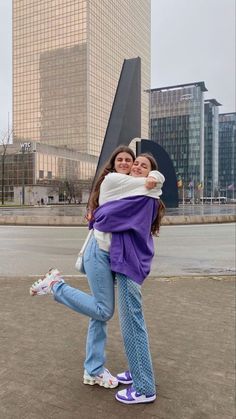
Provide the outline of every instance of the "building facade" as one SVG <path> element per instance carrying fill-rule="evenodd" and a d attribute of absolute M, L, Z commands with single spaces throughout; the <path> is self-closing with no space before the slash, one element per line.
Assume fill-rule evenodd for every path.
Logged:
<path fill-rule="evenodd" d="M 220 103 L 214 99 L 209 99 L 204 101 L 204 196 L 209 197 L 213 196 L 219 193 L 219 109 Z"/>
<path fill-rule="evenodd" d="M 149 137 L 154 141 L 158 143 L 166 150 L 173 162 L 176 172 L 178 178 L 181 182 L 181 187 L 189 188 L 189 195 L 194 194 L 194 188 L 203 184 L 204 176 L 204 92 L 207 91 L 204 82 L 195 82 L 190 84 L 163 87 L 150 90 L 150 120 Z"/>
<path fill-rule="evenodd" d="M 30 2 L 26 0 L 13 0 L 13 125 L 14 137 L 13 141 L 17 140 L 43 143 L 53 146 L 70 148 L 94 156 L 99 156 L 124 58 L 141 57 L 142 74 L 141 78 L 142 104 L 142 138 L 148 137 L 148 95 L 145 91 L 150 88 L 150 0 L 35 0 Z"/>
<path fill-rule="evenodd" d="M 3 153 L 3 146 L 0 146 L 0 201 L 4 193 L 4 203 L 10 203 L 32 205 L 54 203 L 61 201 L 87 202 L 92 179 L 92 174 L 95 171 L 97 160 L 95 156 L 89 156 L 73 150 L 59 148 L 35 142 L 31 142 L 19 143 L 15 140 L 14 144 L 9 144 Z"/>
<path fill-rule="evenodd" d="M 219 184 L 220 190 L 224 193 L 227 198 L 235 199 L 236 197 L 235 190 L 236 192 L 236 111 L 231 113 L 225 113 L 219 114 Z"/>

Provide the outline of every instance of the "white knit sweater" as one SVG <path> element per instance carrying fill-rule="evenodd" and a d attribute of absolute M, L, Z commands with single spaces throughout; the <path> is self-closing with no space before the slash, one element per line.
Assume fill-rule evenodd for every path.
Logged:
<path fill-rule="evenodd" d="M 107 202 L 124 198 L 128 197 L 141 195 L 156 198 L 158 199 L 162 193 L 161 189 L 165 180 L 164 176 L 160 172 L 155 170 L 150 172 L 148 176 L 153 177 L 157 180 L 157 185 L 152 189 L 146 189 L 145 184 L 147 177 L 135 177 L 123 174 L 117 173 L 110 173 L 106 176 L 101 185 L 100 189 L 99 202 L 99 206 Z M 100 249 L 104 250 L 109 251 L 111 240 L 111 233 L 104 233 L 94 229 L 94 235 L 98 243 Z"/>
<path fill-rule="evenodd" d="M 109 201 L 120 199 L 127 197 L 141 195 L 147 196 L 155 198 L 159 198 L 162 193 L 161 189 L 163 185 L 165 178 L 159 171 L 155 170 L 150 172 L 148 176 L 153 177 L 157 180 L 157 185 L 152 189 L 146 189 L 145 184 L 147 177 L 138 177 L 130 176 L 125 174 L 117 173 L 110 173 L 106 176 L 101 185 L 100 191 L 99 202 L 99 206 Z"/>

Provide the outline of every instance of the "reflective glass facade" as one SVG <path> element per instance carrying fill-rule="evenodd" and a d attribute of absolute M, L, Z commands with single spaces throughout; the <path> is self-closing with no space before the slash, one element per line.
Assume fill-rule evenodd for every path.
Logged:
<path fill-rule="evenodd" d="M 28 154 L 16 153 L 8 154 L 10 150 L 9 150 L 5 157 L 4 162 L 1 158 L 0 163 L 0 183 L 1 187 L 0 194 L 0 201 L 2 198 L 2 188 L 4 191 L 4 199 L 9 202 L 14 201 L 14 186 L 22 186 L 23 182 L 25 185 L 34 184 L 34 154 Z M 3 163 L 4 165 L 4 185 L 2 185 L 2 179 Z M 0 148 L 1 151 L 1 145 Z"/>
<path fill-rule="evenodd" d="M 235 193 L 236 189 L 236 113 L 226 113 L 222 114 L 219 114 L 219 184 L 222 191 L 225 190 L 225 194 L 227 194 L 227 197 L 236 197 Z"/>
<path fill-rule="evenodd" d="M 219 137 L 218 133 L 219 131 L 219 104 L 215 99 L 205 100 L 204 107 L 204 196 L 214 196 L 214 193 L 217 193 L 219 185 L 218 186 L 219 166 Z"/>
<path fill-rule="evenodd" d="M 86 155 L 78 152 L 45 145 L 32 142 L 29 150 L 22 152 L 19 144 L 16 141 L 15 144 L 7 146 L 7 151 L 4 162 L 4 195 L 5 201 L 14 201 L 14 187 L 22 187 L 22 185 L 31 187 L 33 192 L 33 186 L 48 186 L 59 187 L 64 181 L 75 184 L 79 184 L 84 190 L 89 190 L 91 185 L 92 175 L 95 171 L 97 161 L 96 157 Z M 0 159 L 0 185 L 2 186 L 2 171 L 3 159 Z M 1 200 L 2 187 L 0 193 Z M 1 153 L 2 146 L 0 146 Z"/>
<path fill-rule="evenodd" d="M 150 0 L 13 0 L 13 123 L 15 139 L 27 141 L 37 141 L 56 146 L 66 146 L 82 152 L 98 156 L 102 145 L 122 65 L 124 59 L 140 56 L 142 65 L 142 137 L 148 137 L 148 96 L 144 91 L 150 87 Z"/>
<path fill-rule="evenodd" d="M 198 82 L 191 84 L 165 87 L 150 90 L 150 138 L 160 144 L 166 150 L 173 162 L 178 177 L 187 184 L 191 181 L 199 183 L 203 181 L 204 173 L 204 93 L 207 90 L 203 82 Z"/>

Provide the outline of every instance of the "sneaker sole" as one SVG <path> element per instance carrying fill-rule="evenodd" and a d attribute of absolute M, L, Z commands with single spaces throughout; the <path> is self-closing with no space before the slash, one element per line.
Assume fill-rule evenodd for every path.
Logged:
<path fill-rule="evenodd" d="M 155 401 L 156 399 L 156 395 L 150 397 L 146 400 L 134 400 L 130 401 L 128 400 L 120 399 L 118 395 L 117 397 L 117 393 L 115 396 L 116 400 L 124 404 L 132 404 L 151 403 Z"/>
<path fill-rule="evenodd" d="M 41 296 L 42 295 L 47 295 L 50 293 L 45 293 L 41 291 L 36 291 L 32 289 L 31 288 L 29 292 L 32 297 L 37 295 Z"/>
<path fill-rule="evenodd" d="M 90 385 L 92 386 L 97 384 L 98 385 L 105 388 L 115 388 L 120 384 L 118 383 L 112 385 L 107 383 L 106 383 L 102 381 L 94 380 L 96 379 L 92 380 L 87 378 L 84 378 L 83 383 L 86 385 Z"/>

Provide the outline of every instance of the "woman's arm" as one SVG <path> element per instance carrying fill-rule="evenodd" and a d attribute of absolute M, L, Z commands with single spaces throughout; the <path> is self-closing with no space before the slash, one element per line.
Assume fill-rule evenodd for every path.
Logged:
<path fill-rule="evenodd" d="M 162 194 L 161 188 L 164 182 L 165 178 L 160 172 L 156 171 L 152 171 L 150 174 L 152 178 L 155 178 L 154 182 L 157 183 L 155 187 L 151 189 L 147 189 L 145 184 L 148 178 L 142 177 L 137 177 L 129 176 L 124 174 L 116 173 L 111 173 L 107 175 L 101 185 L 100 192 L 99 205 L 101 205 L 112 200 L 116 200 L 128 197 L 133 196 L 141 195 L 150 197 L 157 198 Z"/>
<path fill-rule="evenodd" d="M 163 175 L 158 171 L 156 170 L 152 170 L 154 171 L 150 171 L 148 176 L 146 179 L 145 183 L 145 187 L 148 189 L 152 189 L 159 184 L 161 184 L 163 185 L 165 179 Z"/>

